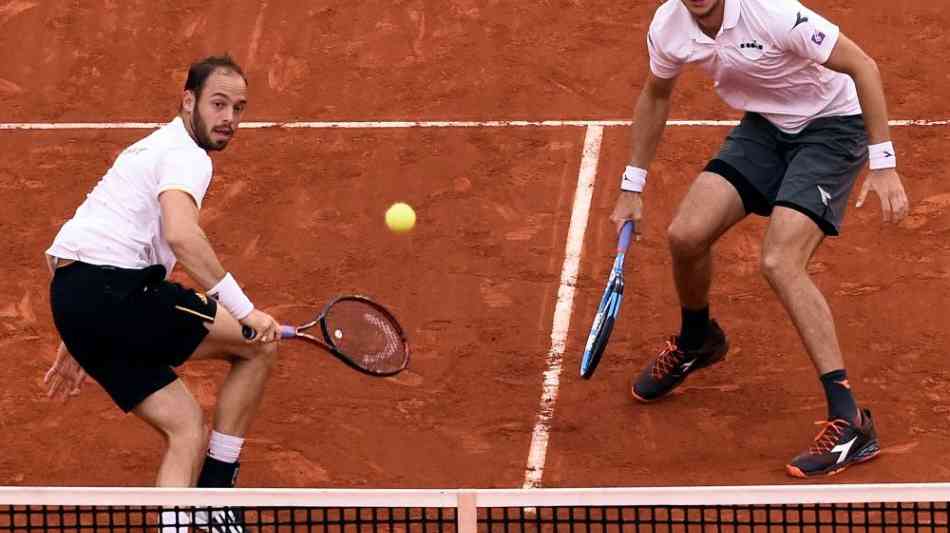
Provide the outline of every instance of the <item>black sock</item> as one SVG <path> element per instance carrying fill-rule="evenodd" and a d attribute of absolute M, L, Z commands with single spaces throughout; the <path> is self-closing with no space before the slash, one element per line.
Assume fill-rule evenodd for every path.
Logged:
<path fill-rule="evenodd" d="M 197 483 L 197 487 L 214 488 L 234 488 L 239 470 L 239 462 L 229 463 L 207 456 L 206 455 Z"/>
<path fill-rule="evenodd" d="M 842 419 L 850 421 L 853 423 L 858 423 L 858 409 L 848 382 L 846 370 L 840 369 L 821 375 L 820 379 L 825 391 L 828 407 L 828 420 Z"/>
<path fill-rule="evenodd" d="M 709 305 L 699 310 L 692 310 L 682 307 L 681 312 L 682 319 L 681 326 L 681 330 L 678 340 L 679 348 L 686 350 L 697 349 L 701 347 L 707 335 L 709 322 Z"/>

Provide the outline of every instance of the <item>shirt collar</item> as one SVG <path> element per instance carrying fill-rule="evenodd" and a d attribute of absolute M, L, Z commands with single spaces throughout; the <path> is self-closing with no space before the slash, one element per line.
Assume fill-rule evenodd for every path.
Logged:
<path fill-rule="evenodd" d="M 733 28 L 737 25 L 740 17 L 740 8 L 741 0 L 721 0 L 725 3 L 724 8 L 723 21 L 721 26 L 720 33 Z M 681 3 L 680 6 L 689 18 L 692 24 L 692 38 L 695 40 L 712 40 L 702 30 L 699 25 L 685 7 Z"/>
<path fill-rule="evenodd" d="M 188 131 L 184 124 L 183 118 L 179 115 L 174 118 L 169 124 L 172 129 L 176 130 L 177 134 L 187 137 L 190 142 L 197 148 L 202 149 Z"/>

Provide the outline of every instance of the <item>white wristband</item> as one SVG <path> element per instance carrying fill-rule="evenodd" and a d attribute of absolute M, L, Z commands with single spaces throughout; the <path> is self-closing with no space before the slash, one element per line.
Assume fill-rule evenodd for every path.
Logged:
<path fill-rule="evenodd" d="M 869 146 L 869 166 L 870 170 L 875 170 L 891 168 L 896 168 L 896 152 L 891 141 L 888 141 Z"/>
<path fill-rule="evenodd" d="M 208 294 L 214 298 L 237 319 L 240 320 L 246 317 L 254 310 L 254 306 L 229 272 L 216 285 L 209 290 Z"/>
<path fill-rule="evenodd" d="M 647 171 L 644 169 L 628 165 L 626 167 L 622 177 L 621 186 L 621 190 L 631 192 L 642 192 L 646 182 Z"/>

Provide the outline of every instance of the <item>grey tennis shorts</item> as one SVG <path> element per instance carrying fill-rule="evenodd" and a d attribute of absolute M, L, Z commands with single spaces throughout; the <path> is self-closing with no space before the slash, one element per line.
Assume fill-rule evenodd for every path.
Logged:
<path fill-rule="evenodd" d="M 707 164 L 705 170 L 721 175 L 737 189 L 747 213 L 769 216 L 776 205 L 794 209 L 808 216 L 828 235 L 838 236 L 854 181 L 866 164 L 868 143 L 863 117 L 859 115 L 818 118 L 800 132 L 793 134 L 783 132 L 759 114 L 747 113 L 738 125 L 729 133 L 718 155 Z"/>

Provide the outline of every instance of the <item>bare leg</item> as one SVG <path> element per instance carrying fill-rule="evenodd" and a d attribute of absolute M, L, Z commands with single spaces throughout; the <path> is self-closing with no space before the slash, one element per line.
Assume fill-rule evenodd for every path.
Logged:
<path fill-rule="evenodd" d="M 681 305 L 688 309 L 701 309 L 707 306 L 712 274 L 711 246 L 730 228 L 745 217 L 746 213 L 740 196 L 733 186 L 718 174 L 703 172 L 698 176 L 680 205 L 668 231 L 668 236 L 673 262 L 673 274 Z"/>
<path fill-rule="evenodd" d="M 652 361 L 634 378 L 631 391 L 634 398 L 646 402 L 657 400 L 669 393 L 684 380 L 689 373 L 716 363 L 724 357 L 728 350 L 728 342 L 724 334 L 718 327 L 714 328 L 709 316 L 708 300 L 712 273 L 711 247 L 726 231 L 747 215 L 744 206 L 737 190 L 719 174 L 704 172 L 698 176 L 680 205 L 668 230 L 668 236 L 673 264 L 673 273 L 682 309 L 682 324 L 674 344 L 669 342 Z"/>
<path fill-rule="evenodd" d="M 231 368 L 219 390 L 214 419 L 214 429 L 220 433 L 240 437 L 245 435 L 261 401 L 264 388 L 272 366 L 276 359 L 277 343 L 246 342 L 241 335 L 241 324 L 223 308 L 219 307 L 215 321 L 206 340 L 199 346 L 191 360 L 209 358 L 224 359 L 230 362 Z"/>
<path fill-rule="evenodd" d="M 823 239 L 824 234 L 810 218 L 795 210 L 783 207 L 776 207 L 771 217 L 762 252 L 762 272 L 780 299 L 798 331 L 807 351 L 820 375 L 845 367 L 835 329 L 833 316 L 825 298 L 814 284 L 806 270 L 807 264 Z"/>
<path fill-rule="evenodd" d="M 200 407 L 182 381 L 178 379 L 148 397 L 134 409 L 133 413 L 144 420 L 162 434 L 166 442 L 166 451 L 160 466 L 156 485 L 163 487 L 188 487 L 194 484 L 206 442 L 206 438 L 202 412 Z"/>

